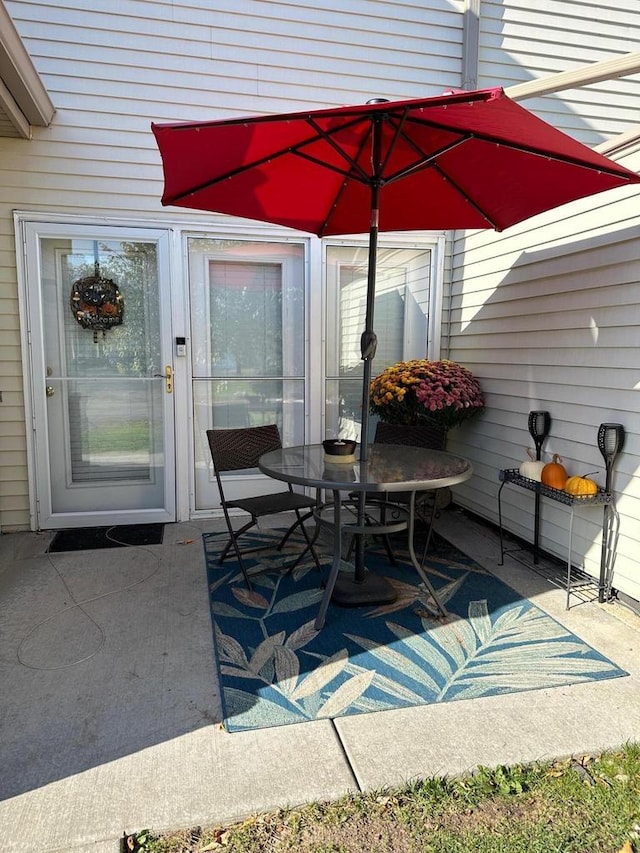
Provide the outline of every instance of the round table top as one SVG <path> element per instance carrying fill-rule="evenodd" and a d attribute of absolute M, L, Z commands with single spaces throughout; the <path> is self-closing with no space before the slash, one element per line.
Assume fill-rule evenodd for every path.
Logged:
<path fill-rule="evenodd" d="M 290 447 L 264 454 L 259 461 L 260 470 L 273 478 L 300 485 L 335 490 L 386 492 L 436 489 L 454 485 L 468 480 L 474 472 L 471 463 L 466 459 L 451 453 L 421 447 L 384 444 L 371 444 L 368 449 L 368 459 L 363 463 L 359 461 L 359 448 L 355 448 L 356 461 L 349 463 L 327 461 L 322 444 Z"/>

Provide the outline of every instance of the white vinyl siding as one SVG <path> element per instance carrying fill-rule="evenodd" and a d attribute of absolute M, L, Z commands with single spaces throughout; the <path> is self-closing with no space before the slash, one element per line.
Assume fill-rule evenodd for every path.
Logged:
<path fill-rule="evenodd" d="M 0 411 L 0 525 L 4 530 L 29 527 L 25 423 L 12 210 L 90 217 L 112 217 L 155 224 L 160 220 L 213 225 L 224 218 L 161 207 L 162 169 L 150 122 L 166 122 L 285 111 L 362 102 L 374 97 L 398 99 L 439 94 L 444 89 L 460 85 L 463 0 L 424 3 L 413 0 L 351 0 L 347 3 L 323 2 L 220 1 L 104 0 L 96 4 L 80 0 L 5 0 L 5 5 L 57 111 L 49 128 L 34 127 L 32 140 L 0 138 L 0 289 L 2 381 Z"/>
<path fill-rule="evenodd" d="M 482 0 L 481 7 L 478 87 L 513 85 L 574 69 L 617 56 L 640 51 L 640 4 L 635 0 L 614 0 L 605 4 L 599 0 L 539 0 L 535 3 L 517 0 Z M 594 146 L 615 135 L 624 132 L 638 123 L 638 98 L 640 94 L 640 75 L 601 82 L 587 87 L 527 100 L 523 104 L 545 120 L 588 145 Z"/>
<path fill-rule="evenodd" d="M 86 3 L 26 2 L 8 0 L 7 6 L 57 109 L 51 128 L 35 131 L 31 143 L 4 141 L 0 185 L 14 206 L 57 211 L 86 210 L 96 214 L 175 215 L 160 208 L 161 180 L 160 160 L 149 123 L 277 112 L 365 101 L 372 97 L 403 98 L 440 93 L 443 87 L 460 85 L 461 3 L 448 4 L 447 11 L 426 9 L 419 3 L 350 2 L 348 11 L 338 11 L 333 4 L 283 4 L 272 2 L 233 3 L 195 4 L 136 2 L 103 3 L 101 9 L 89 9 Z"/>
<path fill-rule="evenodd" d="M 604 486 L 605 466 L 597 445 L 597 428 L 603 422 L 623 423 L 627 440 L 614 468 L 613 485 L 620 517 L 620 532 L 613 587 L 640 600 L 640 574 L 637 557 L 640 541 L 640 382 L 640 219 L 637 188 L 604 193 L 532 219 L 498 236 L 491 232 L 460 235 L 456 247 L 465 265 L 455 266 L 451 305 L 451 357 L 470 367 L 480 378 L 487 397 L 487 408 L 478 419 L 452 433 L 450 444 L 473 459 L 475 477 L 456 491 L 458 503 L 488 519 L 497 522 L 498 471 L 518 466 L 533 443 L 527 427 L 528 411 L 549 410 L 552 419 L 551 432 L 543 447 L 545 461 L 558 452 L 571 475 L 597 471 L 594 480 Z M 599 575 L 602 511 L 594 508 L 576 511 L 574 526 L 574 563 L 595 577 Z M 568 537 L 569 509 L 560 504 L 542 500 L 541 548 L 566 560 Z M 507 485 L 503 490 L 504 528 L 531 542 L 533 527 L 533 498 L 529 492 Z M 640 168 L 640 153 L 621 162 L 631 168 Z"/>

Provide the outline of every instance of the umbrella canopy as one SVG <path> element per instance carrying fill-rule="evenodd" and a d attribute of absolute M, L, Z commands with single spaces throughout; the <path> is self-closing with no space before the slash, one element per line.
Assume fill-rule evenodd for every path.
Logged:
<path fill-rule="evenodd" d="M 380 184 L 379 230 L 386 231 L 493 228 L 498 231 L 557 205 L 639 179 L 635 175 L 544 122 L 505 95 L 501 88 L 471 92 L 459 92 L 426 99 L 377 103 L 304 112 L 195 123 L 151 125 L 163 159 L 165 186 L 161 203 L 218 212 L 279 224 L 323 236 L 369 232 L 372 183 Z"/>

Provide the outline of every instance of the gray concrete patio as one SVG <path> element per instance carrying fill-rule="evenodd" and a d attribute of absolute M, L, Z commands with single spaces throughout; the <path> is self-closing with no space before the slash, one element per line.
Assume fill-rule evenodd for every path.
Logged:
<path fill-rule="evenodd" d="M 521 693 L 231 734 L 222 730 L 220 698 L 216 681 L 201 533 L 221 526 L 212 521 L 167 525 L 162 545 L 46 554 L 52 533 L 0 535 L 0 731 L 0 847 L 4 853 L 117 852 L 122 834 L 148 827 L 158 830 L 228 822 L 256 812 L 312 800 L 338 797 L 348 791 L 397 785 L 416 777 L 463 773 L 477 766 L 530 761 L 603 750 L 640 738 L 640 619 L 621 604 L 580 603 L 565 611 L 565 593 L 510 555 L 499 566 L 500 546 L 493 531 L 453 508 L 442 513 L 436 527 L 445 537 L 630 673 L 629 677 Z"/>

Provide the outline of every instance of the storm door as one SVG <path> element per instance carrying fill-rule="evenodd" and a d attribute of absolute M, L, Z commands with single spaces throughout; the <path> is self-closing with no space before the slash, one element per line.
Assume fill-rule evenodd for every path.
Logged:
<path fill-rule="evenodd" d="M 219 498 L 206 437 L 206 429 L 254 426 L 277 423 L 285 446 L 304 444 L 308 386 L 305 381 L 307 373 L 305 245 L 297 242 L 271 242 L 189 237 L 188 253 L 191 313 L 192 388 L 195 467 L 195 510 L 203 511 L 219 508 Z M 265 478 L 257 471 L 249 474 L 227 475 L 227 495 L 258 493 L 265 490 Z M 269 480 L 270 490 L 278 490 L 279 485 Z"/>
<path fill-rule="evenodd" d="M 168 239 L 165 231 L 90 228 L 26 223 L 25 227 L 25 270 L 28 311 L 30 366 L 32 389 L 38 528 L 51 528 L 175 520 L 173 380 L 168 273 Z"/>

